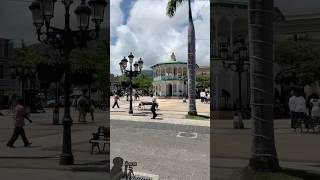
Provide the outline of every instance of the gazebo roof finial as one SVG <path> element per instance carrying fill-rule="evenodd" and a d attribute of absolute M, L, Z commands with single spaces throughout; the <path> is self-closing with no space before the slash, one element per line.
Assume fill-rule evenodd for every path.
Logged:
<path fill-rule="evenodd" d="M 171 60 L 174 61 L 176 61 L 176 57 L 173 51 L 171 55 Z"/>

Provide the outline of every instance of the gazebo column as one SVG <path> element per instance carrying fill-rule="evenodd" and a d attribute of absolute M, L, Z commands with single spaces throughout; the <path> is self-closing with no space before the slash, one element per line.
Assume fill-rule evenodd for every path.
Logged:
<path fill-rule="evenodd" d="M 175 84 L 171 83 L 171 96 L 174 96 L 174 85 Z"/>
<path fill-rule="evenodd" d="M 223 75 L 221 71 L 221 68 L 223 67 L 218 67 L 216 66 L 213 70 L 214 74 L 213 77 L 215 77 L 214 84 L 214 102 L 215 100 L 214 105 L 214 110 L 217 111 L 215 110 L 220 110 L 221 106 L 220 108 L 220 89 L 221 91 L 220 86 L 220 76 Z"/>
<path fill-rule="evenodd" d="M 164 67 L 165 71 L 165 75 L 163 76 L 167 76 L 167 70 L 166 72 L 167 67 L 165 65 Z"/>
<path fill-rule="evenodd" d="M 215 33 L 215 39 L 214 43 L 215 41 L 215 45 L 214 52 L 215 50 L 215 55 L 216 57 L 219 53 L 218 44 L 219 46 L 218 39 L 219 35 L 218 37 L 219 31 L 218 32 L 219 28 L 219 25 L 218 27 L 219 22 L 219 18 L 217 14 L 214 16 Z"/>
<path fill-rule="evenodd" d="M 174 66 L 172 66 L 172 76 L 174 76 Z"/>
<path fill-rule="evenodd" d="M 232 53 L 233 51 L 233 26 L 234 18 L 232 15 L 230 18 L 229 16 L 230 28 L 230 49 L 229 53 Z"/>

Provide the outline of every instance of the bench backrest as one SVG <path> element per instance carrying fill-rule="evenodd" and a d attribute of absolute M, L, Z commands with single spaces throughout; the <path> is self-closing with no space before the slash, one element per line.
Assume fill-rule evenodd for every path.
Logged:
<path fill-rule="evenodd" d="M 141 104 L 144 105 L 152 105 L 152 102 L 145 102 L 141 101 Z"/>
<path fill-rule="evenodd" d="M 97 135 L 96 136 L 94 139 L 107 138 L 111 137 L 110 136 L 110 131 L 108 130 L 109 129 L 103 126 L 99 126 L 96 133 L 92 133 L 96 135 L 93 136 Z"/>

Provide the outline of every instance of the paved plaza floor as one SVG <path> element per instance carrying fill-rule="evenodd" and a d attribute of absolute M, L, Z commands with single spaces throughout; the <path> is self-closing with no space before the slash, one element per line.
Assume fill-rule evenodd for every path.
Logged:
<path fill-rule="evenodd" d="M 211 133 L 211 142 L 210 146 L 211 152 L 211 169 L 212 177 L 219 179 L 231 180 L 238 176 L 239 176 L 240 169 L 248 165 L 248 160 L 250 156 L 251 148 L 251 142 L 252 138 L 251 133 L 251 120 L 244 120 L 245 129 L 239 130 L 232 129 L 232 120 L 215 120 L 212 122 Z M 320 140 L 320 133 L 304 133 L 296 132 L 290 128 L 290 119 L 283 119 L 281 120 L 274 120 L 275 132 L 275 139 L 278 156 L 281 167 L 303 170 L 315 173 L 320 174 L 320 158 L 319 154 L 320 146 L 317 142 Z"/>
<path fill-rule="evenodd" d="M 250 155 L 252 135 L 251 134 L 251 121 L 247 120 L 244 121 L 245 129 L 237 130 L 233 129 L 232 120 L 213 120 L 210 124 L 210 120 L 197 120 L 185 119 L 185 115 L 187 111 L 188 104 L 176 99 L 157 99 L 160 105 L 158 113 L 161 115 L 158 120 L 150 120 L 151 114 L 147 112 L 150 110 L 148 109 L 142 112 L 138 111 L 137 105 L 141 101 L 133 101 L 135 116 L 128 115 L 128 103 L 125 99 L 120 102 L 120 108 L 111 109 L 111 119 L 115 118 L 116 119 L 126 121 L 154 123 L 155 122 L 167 124 L 179 124 L 196 126 L 201 127 L 210 127 L 211 123 L 211 138 L 206 140 L 210 141 L 211 161 L 211 179 L 224 180 L 235 180 L 239 179 L 241 169 L 247 166 Z M 317 143 L 320 138 L 320 134 L 315 133 L 304 133 L 296 132 L 289 128 L 290 126 L 290 119 L 283 119 L 281 120 L 274 120 L 275 126 L 275 140 L 279 159 L 281 167 L 304 170 L 316 173 L 320 173 L 320 158 L 319 153 L 320 147 Z M 209 115 L 209 104 L 201 103 L 198 99 L 197 104 L 198 114 Z M 150 101 L 151 97 L 143 97 L 142 101 Z M 111 99 L 111 106 L 113 102 Z"/>
<path fill-rule="evenodd" d="M 32 143 L 31 147 L 24 147 L 21 138 L 18 138 L 15 144 L 15 148 L 10 148 L 6 147 L 6 143 L 11 136 L 13 131 L 13 123 L 12 114 L 8 111 L 4 111 L 4 116 L 0 116 L 1 125 L 0 138 L 0 167 L 1 179 L 5 180 L 18 179 L 34 179 L 39 180 L 48 179 L 59 179 L 63 180 L 72 179 L 98 179 L 105 180 L 108 174 L 106 170 L 106 165 L 108 161 L 109 147 L 107 146 L 106 151 L 101 153 L 90 154 L 91 148 L 89 141 L 92 135 L 92 132 L 96 131 L 98 126 L 107 124 L 106 113 L 108 112 L 100 111 L 96 112 L 95 122 L 91 122 L 89 117 L 87 124 L 78 123 L 78 113 L 72 109 L 72 118 L 74 123 L 71 128 L 72 130 L 72 147 L 75 165 L 69 166 L 63 166 L 59 165 L 59 159 L 62 149 L 62 125 L 52 125 L 52 109 L 46 109 L 46 113 L 39 113 L 30 115 L 33 121 L 32 125 L 26 122 L 25 130 L 27 136 Z M 60 111 L 60 120 L 62 119 L 63 113 L 63 108 Z"/>
<path fill-rule="evenodd" d="M 171 118 L 184 119 L 186 114 L 188 111 L 188 101 L 184 103 L 182 99 L 157 99 L 157 103 L 159 104 L 159 109 L 158 113 L 160 113 L 162 118 Z M 111 115 L 127 115 L 128 110 L 129 106 L 129 101 L 126 101 L 126 97 L 121 97 L 119 103 L 120 108 L 114 107 L 116 108 L 111 108 Z M 199 99 L 197 99 L 196 102 L 196 106 L 198 114 L 203 115 L 209 116 L 210 112 L 210 104 L 208 103 L 201 103 Z M 147 102 L 151 102 L 151 97 L 147 96 L 143 96 L 138 100 L 133 100 L 133 111 L 137 113 L 142 112 L 138 110 L 138 104 L 142 101 Z M 114 101 L 112 97 L 111 96 L 110 105 L 112 107 Z M 145 112 L 149 111 L 150 113 L 150 106 L 146 106 Z"/>
<path fill-rule="evenodd" d="M 140 162 L 136 170 L 140 172 L 159 175 L 159 179 L 187 179 L 182 175 L 191 175 L 187 177 L 198 177 L 198 179 L 207 179 L 211 170 L 211 179 L 224 180 L 238 180 L 241 168 L 247 166 L 250 155 L 251 141 L 251 123 L 248 119 L 244 121 L 245 129 L 239 130 L 232 129 L 232 120 L 215 120 L 210 123 L 209 119 L 199 120 L 185 119 L 188 103 L 183 103 L 181 99 L 158 99 L 159 105 L 159 117 L 154 120 L 150 120 L 151 114 L 149 109 L 138 111 L 137 106 L 140 101 L 134 101 L 134 115 L 128 115 L 128 101 L 121 99 L 119 108 L 111 109 L 111 148 L 107 147 L 107 152 L 90 154 L 91 147 L 89 140 L 96 129 L 99 125 L 108 125 L 108 112 L 97 110 L 95 115 L 96 122 L 91 122 L 89 116 L 86 124 L 77 123 L 78 115 L 72 107 L 72 117 L 74 121 L 72 128 L 72 144 L 75 166 L 59 166 L 59 160 L 62 144 L 62 125 L 52 125 L 52 110 L 48 108 L 46 113 L 32 114 L 33 125 L 27 122 L 26 129 L 27 136 L 33 144 L 28 148 L 24 148 L 20 138 L 15 144 L 16 148 L 6 148 L 6 143 L 12 134 L 13 128 L 12 113 L 3 110 L 4 116 L 0 116 L 0 167 L 1 179 L 33 179 L 37 180 L 50 179 L 89 179 L 107 179 L 108 174 L 105 170 L 105 165 L 109 160 L 109 152 L 112 160 L 113 157 L 120 156 L 127 160 Z M 275 137 L 278 156 L 282 167 L 298 169 L 319 173 L 320 161 L 318 142 L 320 138 L 320 134 L 295 132 L 290 128 L 290 120 L 275 120 Z M 198 114 L 209 115 L 209 105 L 197 101 Z M 180 132 L 196 132 L 197 136 L 193 139 L 176 136 Z M 151 97 L 143 97 L 144 101 L 149 101 Z M 61 120 L 63 113 L 63 108 L 60 112 Z M 211 169 L 207 169 L 211 160 Z"/>

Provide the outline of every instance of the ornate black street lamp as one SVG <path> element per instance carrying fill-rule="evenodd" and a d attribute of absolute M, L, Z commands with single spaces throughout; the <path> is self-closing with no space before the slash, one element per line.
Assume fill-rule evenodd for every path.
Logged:
<path fill-rule="evenodd" d="M 133 59 L 135 58 L 131 52 L 128 57 L 129 59 L 130 66 L 130 70 L 126 70 L 128 61 L 125 56 L 122 60 L 121 60 L 119 64 L 122 74 L 129 78 L 129 93 L 130 97 L 129 102 L 130 100 L 129 110 L 129 114 L 133 114 L 132 103 L 133 99 L 132 98 L 132 78 L 137 76 L 142 73 L 141 72 L 143 66 L 143 62 L 140 57 L 138 63 L 136 60 L 133 65 Z M 132 68 L 132 64 L 134 68 L 134 71 Z"/>
<path fill-rule="evenodd" d="M 70 113 L 70 99 L 71 83 L 70 79 L 71 73 L 69 58 L 73 49 L 86 47 L 87 42 L 98 38 L 100 29 L 100 24 L 102 23 L 104 16 L 104 10 L 107 3 L 103 0 L 89 0 L 88 5 L 86 4 L 86 0 L 82 0 L 80 5 L 74 11 L 77 17 L 77 21 L 79 30 L 71 30 L 70 23 L 70 7 L 74 0 L 61 0 L 65 8 L 65 28 L 58 28 L 51 26 L 51 20 L 54 16 L 54 9 L 56 0 L 34 0 L 29 7 L 32 13 L 33 23 L 36 28 L 37 35 L 40 42 L 47 44 L 59 50 L 65 61 L 64 74 L 65 110 L 62 122 L 64 127 L 63 130 L 63 144 L 62 153 L 60 157 L 60 165 L 69 165 L 74 163 L 71 145 L 71 127 L 72 121 Z M 94 29 L 89 30 L 91 12 L 93 14 L 92 19 L 95 25 Z"/>
<path fill-rule="evenodd" d="M 242 111 L 243 113 L 242 104 L 242 78 L 242 73 L 248 71 L 249 69 L 248 54 L 248 50 L 244 43 L 244 40 L 238 40 L 234 42 L 234 49 L 232 57 L 228 55 L 228 49 L 224 48 L 220 50 L 221 57 L 225 59 L 223 63 L 224 68 L 227 68 L 237 73 L 238 73 L 238 105 L 236 115 L 237 119 L 234 122 L 234 128 L 239 129 L 243 129 L 244 127 L 242 119 Z"/>

